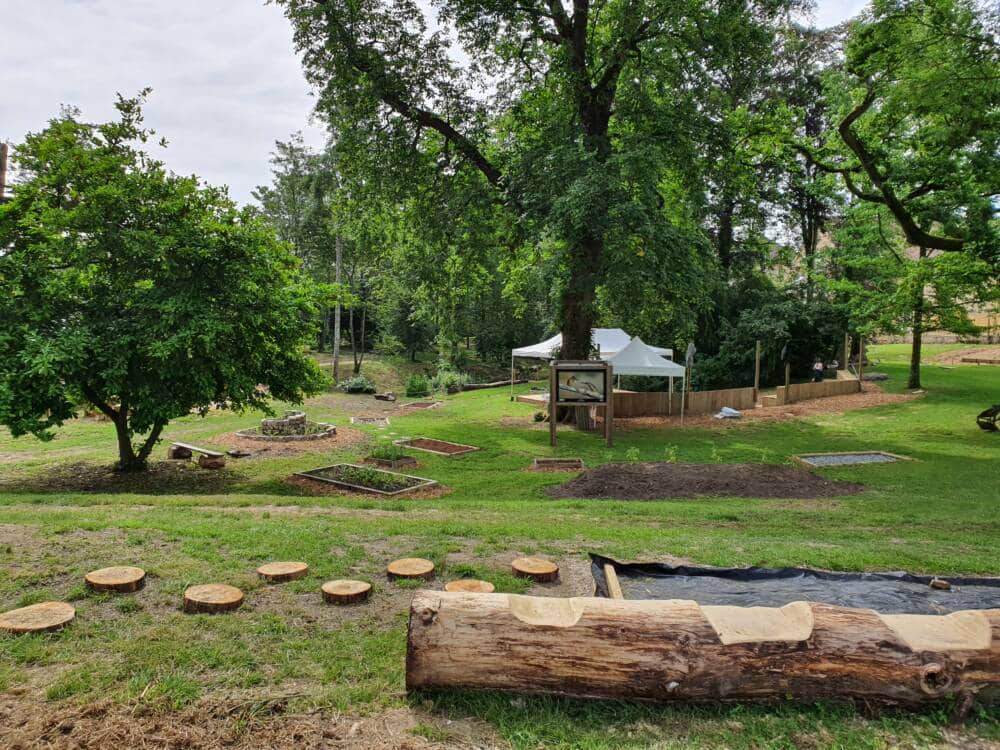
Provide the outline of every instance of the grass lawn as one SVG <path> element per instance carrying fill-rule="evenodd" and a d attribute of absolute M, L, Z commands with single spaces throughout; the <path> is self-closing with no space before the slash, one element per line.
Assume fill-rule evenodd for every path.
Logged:
<path fill-rule="evenodd" d="M 68 425 L 48 444 L 0 432 L 0 611 L 48 599 L 72 601 L 78 620 L 59 634 L 0 638 L 0 694 L 59 707 L 105 700 L 150 709 L 183 712 L 212 701 L 248 705 L 281 697 L 283 715 L 319 710 L 368 717 L 405 709 L 417 723 L 409 730 L 414 739 L 452 745 L 452 731 L 470 719 L 498 746 L 559 748 L 726 747 L 730 748 L 923 747 L 945 742 L 957 747 L 1000 742 L 1000 712 L 983 708 L 960 730 L 947 728 L 947 707 L 921 714 L 893 712 L 867 718 L 844 706 L 716 707 L 658 707 L 465 693 L 407 698 L 403 688 L 406 618 L 411 589 L 384 581 L 384 565 L 396 557 L 427 556 L 439 566 L 436 586 L 467 572 L 494 582 L 499 591 L 526 591 L 525 584 L 506 573 L 514 553 L 550 555 L 582 581 L 588 550 L 623 559 L 671 555 L 710 565 L 801 565 L 844 570 L 877 569 L 1000 575 L 1000 436 L 976 429 L 974 415 L 1000 398 L 1000 368 L 925 366 L 923 398 L 870 410 L 724 428 L 620 431 L 611 451 L 596 436 L 561 430 L 558 450 L 549 449 L 547 427 L 531 423 L 532 407 L 510 402 L 504 389 L 449 396 L 439 408 L 392 417 L 388 428 L 362 427 L 370 441 L 423 435 L 478 446 L 483 450 L 454 458 L 412 452 L 421 465 L 406 472 L 436 479 L 451 490 L 447 495 L 422 499 L 310 496 L 285 480 L 291 473 L 366 456 L 366 443 L 318 452 L 231 461 L 223 472 L 206 472 L 188 464 L 99 491 L 85 491 L 91 471 L 114 461 L 114 434 L 109 424 L 85 419 Z M 525 471 L 533 456 L 582 456 L 588 465 L 629 458 L 709 463 L 786 461 L 795 453 L 841 450 L 884 450 L 913 457 L 914 462 L 821 470 L 824 476 L 862 482 L 868 490 L 855 496 L 817 500 L 712 499 L 641 502 L 546 499 L 542 489 L 568 475 Z M 248 594 L 244 608 L 230 616 L 185 615 L 178 609 L 185 586 L 214 581 L 236 584 Z M 255 423 L 261 415 L 219 412 L 172 422 L 163 437 L 197 444 Z M 94 595 L 81 584 L 86 571 L 112 564 L 140 564 L 151 576 L 145 591 L 129 596 Z M 325 607 L 317 594 L 320 583 L 336 576 L 368 579 L 376 586 L 369 604 L 348 608 Z M 309 418 L 343 425 L 372 399 L 329 394 L 307 403 Z M 278 586 L 258 583 L 253 568 L 268 560 L 305 560 L 312 566 L 307 578 Z M 877 352 L 895 390 L 905 384 L 905 355 L 890 348 Z M 576 594 L 572 577 L 558 589 L 530 589 L 539 594 Z"/>

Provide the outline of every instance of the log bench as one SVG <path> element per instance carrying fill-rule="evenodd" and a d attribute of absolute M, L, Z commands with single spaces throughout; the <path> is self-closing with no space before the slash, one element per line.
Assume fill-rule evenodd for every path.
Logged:
<path fill-rule="evenodd" d="M 177 460 L 187 460 L 192 458 L 193 453 L 199 453 L 198 463 L 201 468 L 212 469 L 224 468 L 226 463 L 226 458 L 224 453 L 181 442 L 173 442 L 168 450 L 168 459 Z"/>

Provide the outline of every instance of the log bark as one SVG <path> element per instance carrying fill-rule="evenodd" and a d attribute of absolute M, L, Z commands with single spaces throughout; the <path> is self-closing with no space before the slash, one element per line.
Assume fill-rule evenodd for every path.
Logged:
<path fill-rule="evenodd" d="M 419 590 L 411 603 L 407 655 L 407 689 L 488 689 L 581 697 L 654 701 L 756 701 L 848 699 L 899 705 L 916 705 L 953 695 L 993 699 L 1000 697 L 1000 610 L 964 611 L 942 616 L 890 615 L 817 603 L 795 602 L 780 608 L 705 606 L 687 600 L 635 601 L 588 598 L 542 598 L 501 594 L 469 594 Z"/>

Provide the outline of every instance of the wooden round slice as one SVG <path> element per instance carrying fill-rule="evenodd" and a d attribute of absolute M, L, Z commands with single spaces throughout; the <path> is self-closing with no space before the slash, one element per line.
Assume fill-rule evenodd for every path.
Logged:
<path fill-rule="evenodd" d="M 454 592 L 477 593 L 490 593 L 494 592 L 495 588 L 493 584 L 489 582 L 475 579 L 460 579 L 448 582 L 445 586 L 446 591 Z"/>
<path fill-rule="evenodd" d="M 434 565 L 431 561 L 420 558 L 405 558 L 394 561 L 387 566 L 388 579 L 392 580 L 397 578 L 410 579 L 422 578 L 428 580 L 434 578 Z"/>
<path fill-rule="evenodd" d="M 240 607 L 244 598 L 243 592 L 235 587 L 223 584 L 206 584 L 189 587 L 184 593 L 184 611 L 191 613 L 213 613 L 231 611 Z"/>
<path fill-rule="evenodd" d="M 85 581 L 90 588 L 96 591 L 113 591 L 123 593 L 138 591 L 145 585 L 146 574 L 143 569 L 131 566 L 114 566 L 92 571 L 85 576 Z"/>
<path fill-rule="evenodd" d="M 15 634 L 46 632 L 58 630 L 73 620 L 75 616 L 75 609 L 71 605 L 61 602 L 44 602 L 0 614 L 0 632 Z"/>
<path fill-rule="evenodd" d="M 321 589 L 324 600 L 329 603 L 336 604 L 349 604 L 364 601 L 369 597 L 372 587 L 370 583 L 354 580 L 332 580 L 323 584 Z"/>
<path fill-rule="evenodd" d="M 517 576 L 530 578 L 538 582 L 550 582 L 557 579 L 559 570 L 558 565 L 548 560 L 535 557 L 527 557 L 514 560 L 512 564 L 512 572 Z"/>
<path fill-rule="evenodd" d="M 307 575 L 309 568 L 308 564 L 301 562 L 275 562 L 263 565 L 257 568 L 257 573 L 266 580 L 273 583 L 284 582 L 301 578 Z"/>

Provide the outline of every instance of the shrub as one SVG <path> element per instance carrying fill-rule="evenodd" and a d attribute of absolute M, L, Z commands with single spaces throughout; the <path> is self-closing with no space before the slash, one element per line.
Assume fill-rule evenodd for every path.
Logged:
<path fill-rule="evenodd" d="M 409 397 L 421 397 L 429 395 L 430 391 L 430 384 L 428 380 L 425 376 L 418 374 L 414 374 L 406 381 L 405 388 L 405 394 Z"/>
<path fill-rule="evenodd" d="M 440 368 L 429 383 L 434 390 L 439 390 L 446 391 L 461 388 L 459 387 L 470 382 L 469 375 L 449 368 Z"/>
<path fill-rule="evenodd" d="M 373 394 L 377 390 L 375 384 L 366 377 L 362 375 L 356 375 L 342 382 L 338 387 L 348 393 L 358 393 Z"/>
<path fill-rule="evenodd" d="M 373 458 L 390 461 L 395 461 L 406 457 L 407 455 L 401 447 L 391 442 L 382 442 L 371 451 L 370 457 Z"/>

